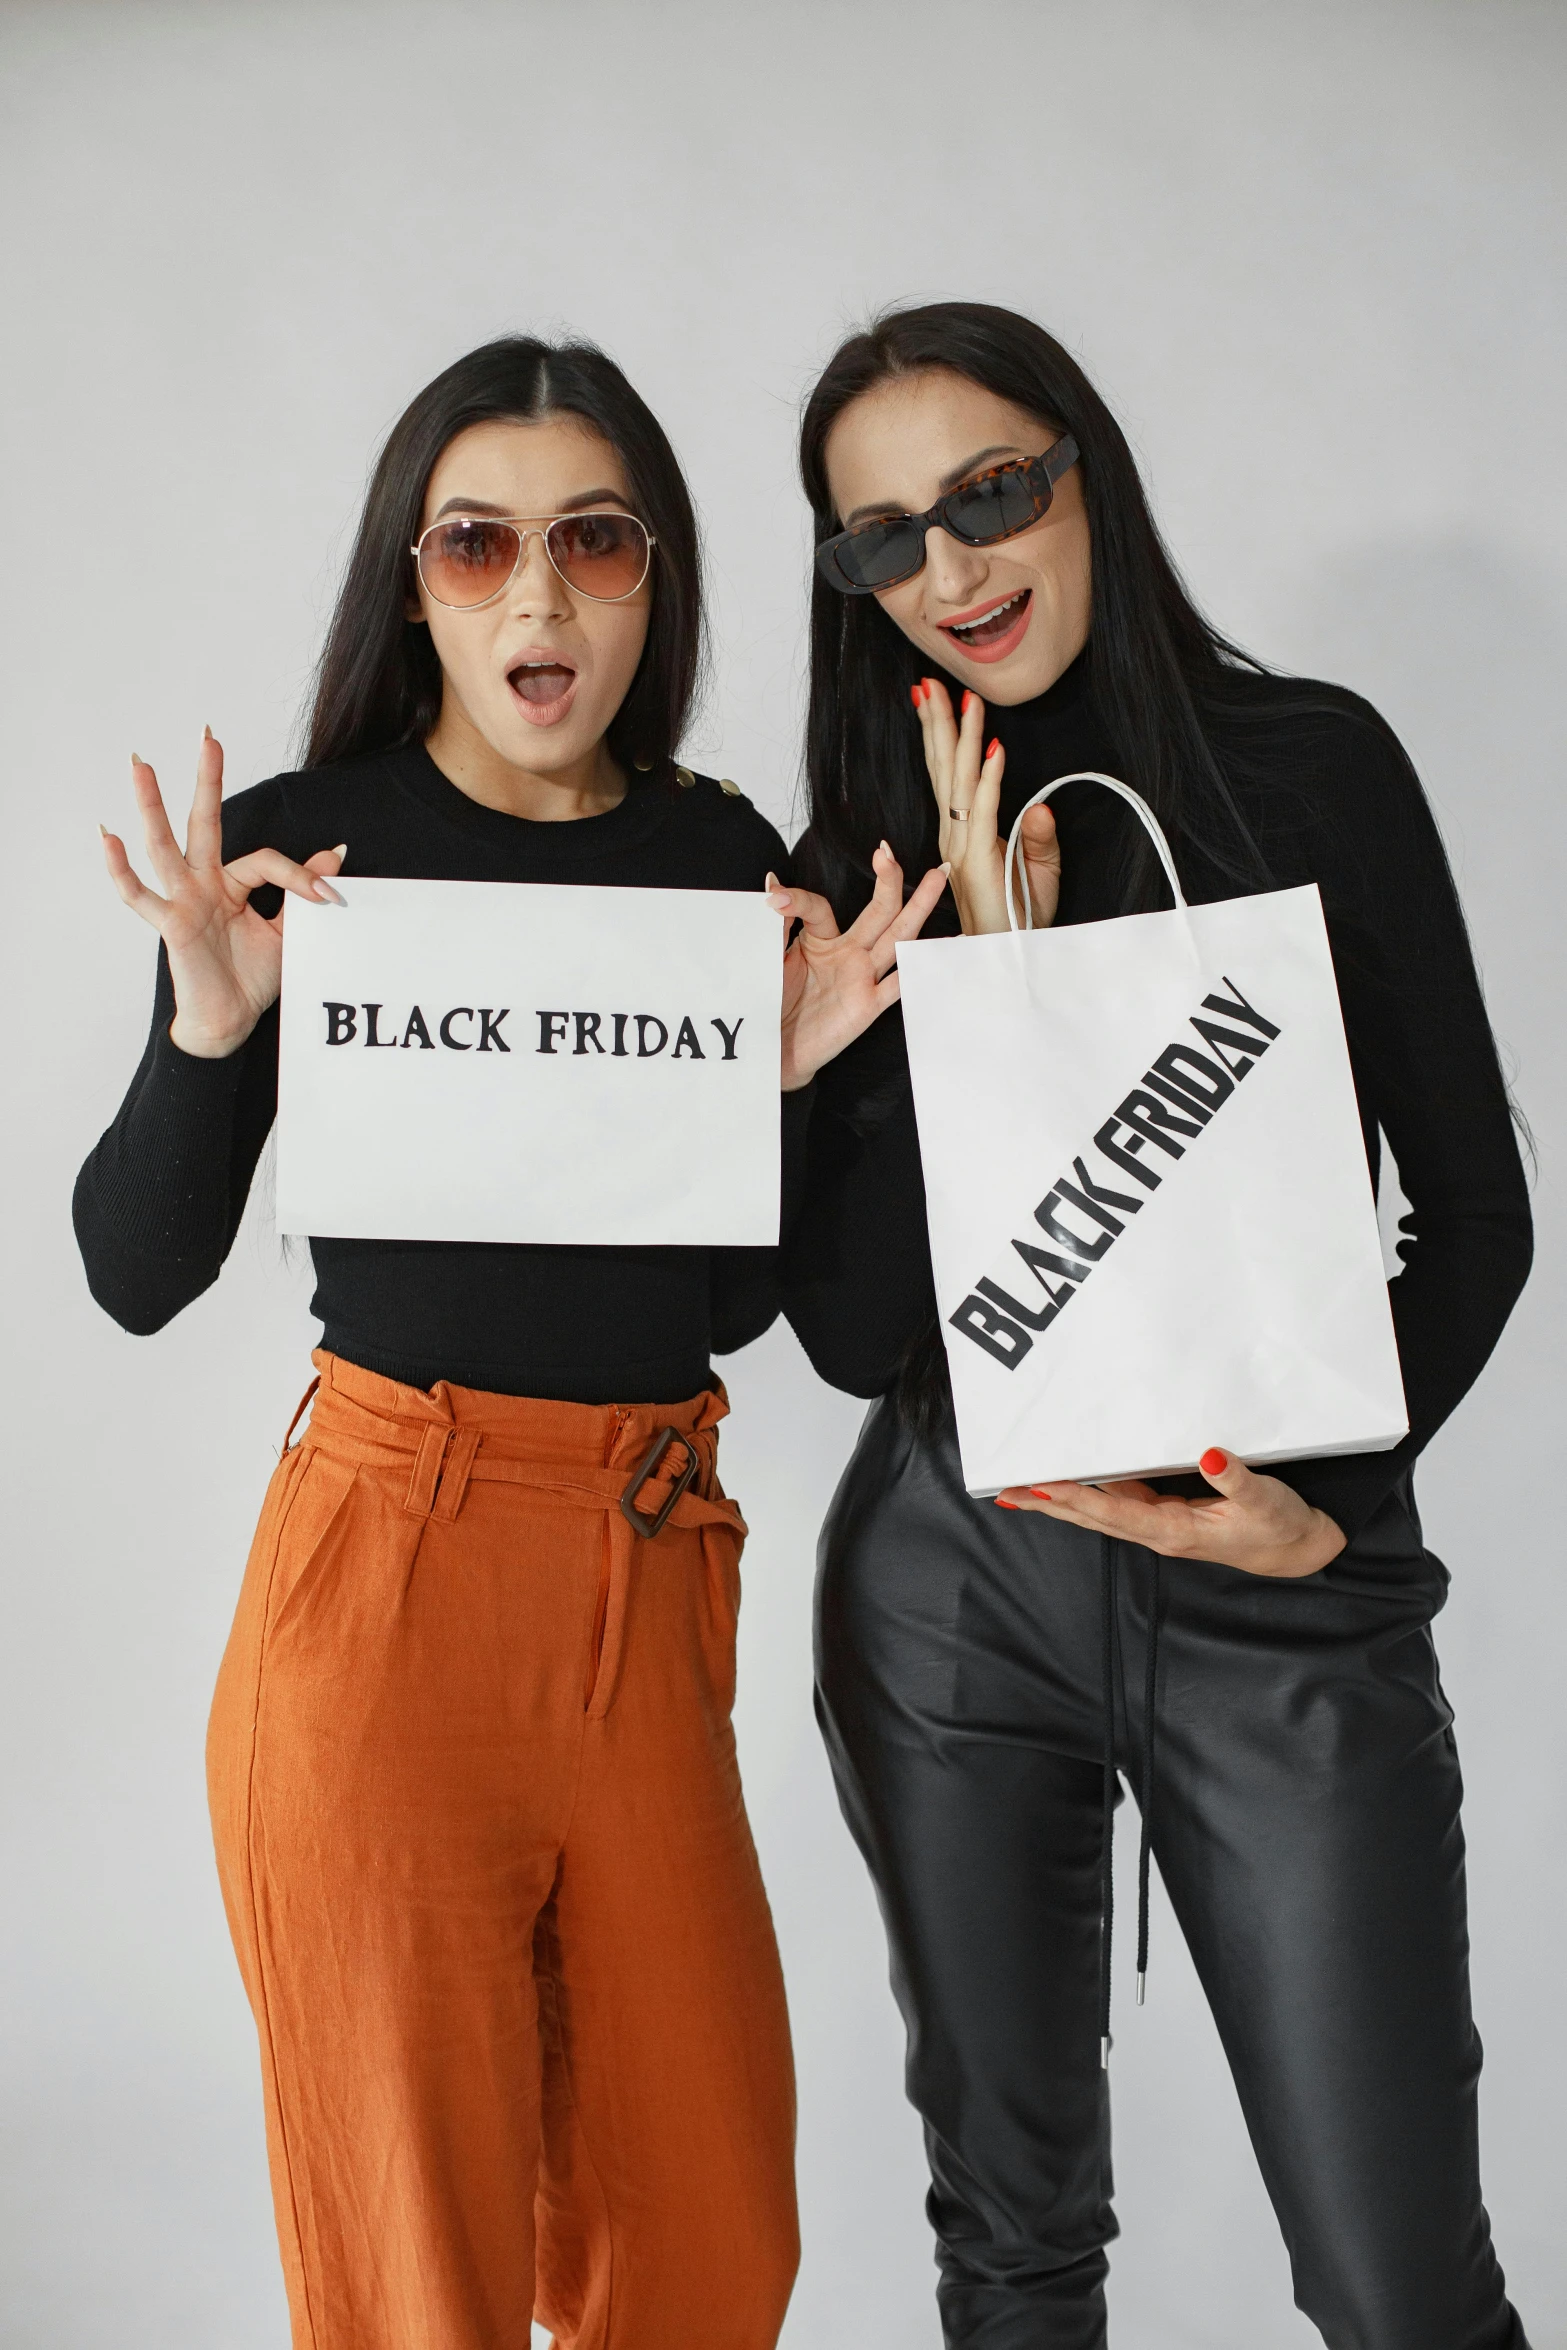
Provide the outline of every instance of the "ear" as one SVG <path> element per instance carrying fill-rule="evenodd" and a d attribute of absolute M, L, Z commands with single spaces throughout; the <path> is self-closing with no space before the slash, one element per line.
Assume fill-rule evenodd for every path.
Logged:
<path fill-rule="evenodd" d="M 417 598 L 409 597 L 405 602 L 405 618 L 409 623 L 426 625 L 426 616 Z"/>

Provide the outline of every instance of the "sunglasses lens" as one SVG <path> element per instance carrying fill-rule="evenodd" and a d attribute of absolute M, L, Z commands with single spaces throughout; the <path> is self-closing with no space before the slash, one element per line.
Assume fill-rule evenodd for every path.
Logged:
<path fill-rule="evenodd" d="M 971 544 L 980 545 L 1007 538 L 1029 527 L 1044 509 L 1026 479 L 1022 466 L 1007 466 L 953 493 L 946 502 L 946 523 L 954 535 Z"/>
<path fill-rule="evenodd" d="M 547 535 L 550 555 L 560 573 L 573 588 L 595 600 L 620 600 L 633 594 L 647 575 L 650 553 L 649 537 L 642 523 L 627 515 L 590 513 L 553 521 Z"/>
<path fill-rule="evenodd" d="M 906 517 L 880 522 L 870 522 L 845 534 L 834 546 L 834 563 L 850 587 L 875 590 L 893 586 L 917 572 L 924 562 L 924 532 Z"/>
<path fill-rule="evenodd" d="M 420 543 L 419 568 L 427 592 L 440 603 L 455 608 L 483 605 L 503 590 L 517 565 L 519 534 L 510 523 L 477 518 L 456 518 L 429 531 Z"/>

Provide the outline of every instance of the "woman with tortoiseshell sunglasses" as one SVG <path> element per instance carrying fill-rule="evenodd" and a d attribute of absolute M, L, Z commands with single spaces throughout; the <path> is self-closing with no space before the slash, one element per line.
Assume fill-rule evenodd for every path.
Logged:
<path fill-rule="evenodd" d="M 808 750 L 812 802 L 793 904 L 825 936 L 862 906 L 883 838 L 912 871 L 935 853 L 952 862 L 952 922 L 971 934 L 1007 928 L 1000 841 L 1026 799 L 1055 776 L 1108 771 L 1152 803 L 1193 901 L 1315 881 L 1322 890 L 1373 1177 L 1385 1135 L 1412 1210 L 1392 1298 L 1411 1432 L 1394 1450 L 1251 1471 L 1214 1430 L 1200 1479 L 966 1495 L 951 1424 L 901 1020 L 882 1021 L 817 1080 L 805 1201 L 785 1268 L 785 1310 L 824 1377 L 874 1402 L 821 1538 L 817 1701 L 843 1807 L 879 1890 L 909 2042 L 908 2089 L 926 2124 L 945 2340 L 953 2350 L 1098 2350 L 1111 2236 L 1108 2091 L 1111 1819 L 1124 1772 L 1143 1810 L 1141 1987 L 1150 1845 L 1213 2010 L 1306 2312 L 1335 2350 L 1524 2350 L 1480 2199 L 1458 1760 L 1429 1630 L 1448 1578 L 1421 1540 L 1412 1464 L 1482 1370 L 1529 1270 L 1531 1217 L 1508 1102 L 1442 844 L 1408 759 L 1377 713 L 1345 691 L 1265 673 L 1195 611 L 1157 535 L 1125 437 L 1070 355 L 1016 313 L 958 302 L 890 314 L 837 350 L 806 405 L 800 455 L 817 531 Z M 1037 923 L 1099 921 L 1158 902 L 1143 833 L 1114 796 L 1080 781 L 1025 817 L 1021 841 Z"/>

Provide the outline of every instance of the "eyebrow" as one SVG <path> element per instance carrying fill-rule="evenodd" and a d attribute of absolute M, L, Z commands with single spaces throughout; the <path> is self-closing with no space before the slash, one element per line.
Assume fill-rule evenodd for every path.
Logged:
<path fill-rule="evenodd" d="M 943 476 L 938 485 L 938 495 L 944 495 L 958 486 L 981 468 L 994 460 L 1021 457 L 1027 453 L 1012 445 L 993 445 L 974 454 Z M 895 516 L 907 511 L 889 502 L 883 501 L 857 507 L 844 520 L 844 528 L 851 528 L 861 520 Z"/>
<path fill-rule="evenodd" d="M 565 515 L 597 505 L 609 504 L 630 512 L 630 502 L 623 492 L 609 488 L 596 488 L 567 497 L 556 511 Z M 509 517 L 513 510 L 481 498 L 454 496 L 443 503 L 434 519 L 438 520 L 450 513 L 459 511 L 481 516 Z"/>

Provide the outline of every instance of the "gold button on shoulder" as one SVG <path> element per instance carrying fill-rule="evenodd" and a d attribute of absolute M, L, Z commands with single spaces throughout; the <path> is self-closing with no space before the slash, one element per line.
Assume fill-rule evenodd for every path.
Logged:
<path fill-rule="evenodd" d="M 677 782 L 683 788 L 688 789 L 694 786 L 696 779 L 694 773 L 686 767 L 676 766 L 674 771 Z"/>
<path fill-rule="evenodd" d="M 720 779 L 720 789 L 725 795 L 733 797 L 743 797 L 739 786 L 730 779 Z"/>

